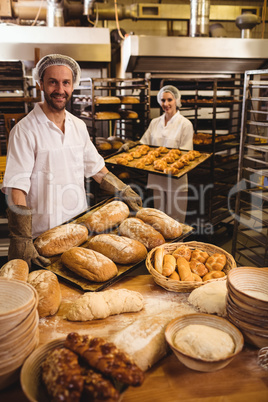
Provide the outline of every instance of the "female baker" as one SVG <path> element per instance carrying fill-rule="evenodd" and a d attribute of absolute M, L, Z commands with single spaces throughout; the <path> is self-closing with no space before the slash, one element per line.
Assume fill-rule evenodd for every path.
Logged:
<path fill-rule="evenodd" d="M 157 95 L 157 100 L 164 112 L 161 116 L 152 120 L 147 130 L 141 138 L 140 143 L 158 147 L 161 146 L 169 148 L 178 148 L 182 150 L 193 150 L 193 126 L 191 122 L 181 114 L 178 108 L 181 106 L 181 96 L 179 91 L 175 86 L 168 85 L 161 88 Z M 179 179 L 171 178 L 171 177 L 149 174 L 148 179 L 147 187 L 153 190 L 154 202 L 154 207 L 161 210 L 180 222 L 184 224 L 187 207 L 188 185 L 188 179 L 186 174 Z"/>

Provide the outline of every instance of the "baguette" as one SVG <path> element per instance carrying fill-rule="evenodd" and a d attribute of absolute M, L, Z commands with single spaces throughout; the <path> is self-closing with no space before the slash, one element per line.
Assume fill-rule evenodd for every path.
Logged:
<path fill-rule="evenodd" d="M 71 305 L 66 317 L 70 321 L 88 321 L 96 319 L 102 319 L 112 315 L 115 315 L 130 312 L 138 312 L 144 307 L 144 301 L 142 295 L 137 292 L 125 289 L 114 290 L 113 288 L 102 292 L 88 292 L 84 294 L 74 302 Z"/>
<path fill-rule="evenodd" d="M 136 217 L 142 220 L 146 223 L 150 225 L 155 229 L 161 233 L 165 239 L 173 239 L 180 236 L 182 233 L 182 227 L 181 223 L 180 223 L 163 212 L 153 208 L 142 208 L 137 212 Z"/>
<path fill-rule="evenodd" d="M 179 275 L 181 279 L 181 281 L 192 281 L 194 280 L 190 267 L 189 262 L 183 257 L 178 257 L 177 260 L 177 264 Z"/>
<path fill-rule="evenodd" d="M 75 273 L 91 281 L 98 282 L 103 282 L 108 280 L 112 278 L 118 274 L 118 270 L 116 265 L 110 259 L 103 255 L 93 250 L 86 249 L 86 248 L 75 247 L 62 254 L 61 258 L 61 262 L 69 269 Z"/>
<path fill-rule="evenodd" d="M 169 254 L 166 254 L 165 256 L 164 254 L 163 265 L 162 275 L 167 276 L 169 276 L 175 271 L 176 267 L 176 260 L 174 256 Z"/>
<path fill-rule="evenodd" d="M 130 212 L 128 206 L 124 202 L 120 201 L 113 201 L 108 203 L 92 213 L 84 222 L 90 232 L 101 233 L 106 231 L 121 223 L 125 219 L 128 217 Z"/>
<path fill-rule="evenodd" d="M 115 234 L 100 234 L 93 237 L 88 243 L 88 248 L 96 251 L 104 255 L 116 263 L 123 264 L 133 264 L 141 261 L 146 258 L 147 253 L 147 249 L 142 243 L 137 240 L 131 239 L 127 237 L 123 236 L 119 236 Z"/>
<path fill-rule="evenodd" d="M 50 257 L 64 252 L 73 247 L 78 246 L 85 242 L 88 237 L 88 231 L 86 227 L 79 224 L 70 223 L 64 225 L 53 228 L 45 232 L 36 238 L 34 242 L 35 247 L 40 255 L 47 257 Z"/>
<path fill-rule="evenodd" d="M 118 229 L 119 234 L 139 241 L 149 250 L 159 246 L 165 243 L 165 240 L 161 233 L 156 230 L 151 226 L 145 223 L 141 219 L 135 218 L 126 218 L 120 225 Z"/>

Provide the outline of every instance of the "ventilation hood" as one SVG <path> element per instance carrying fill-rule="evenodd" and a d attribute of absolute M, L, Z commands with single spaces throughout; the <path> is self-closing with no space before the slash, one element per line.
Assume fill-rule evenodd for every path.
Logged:
<path fill-rule="evenodd" d="M 169 37 L 147 36 L 129 35 L 121 44 L 121 60 L 120 73 L 122 77 L 126 72 L 139 73 L 174 73 L 178 72 L 189 73 L 243 73 L 247 70 L 253 70 L 267 68 L 268 64 L 268 39 L 217 38 L 213 37 Z"/>
<path fill-rule="evenodd" d="M 78 61 L 103 62 L 111 62 L 111 57 L 110 34 L 108 28 L 92 28 L 70 27 L 57 27 L 23 26 L 0 24 L 0 59 L 4 61 L 7 60 L 34 60 L 34 52 L 36 48 L 40 49 L 40 56 L 42 57 L 47 54 L 54 53 L 59 53 L 67 55 Z"/>

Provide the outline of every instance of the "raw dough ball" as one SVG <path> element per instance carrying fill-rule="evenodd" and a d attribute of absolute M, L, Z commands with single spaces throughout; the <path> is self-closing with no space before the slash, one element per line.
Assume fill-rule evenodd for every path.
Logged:
<path fill-rule="evenodd" d="M 227 292 L 226 281 L 221 281 L 208 283 L 198 288 L 194 289 L 191 293 L 188 298 L 188 302 L 194 306 L 199 309 L 200 312 L 205 313 L 212 314 L 216 314 L 220 316 L 226 316 L 226 300 Z"/>
<path fill-rule="evenodd" d="M 233 353 L 235 346 L 234 342 L 231 336 L 227 333 L 223 331 L 209 326 L 203 325 L 189 325 L 179 330 L 175 337 L 174 341 L 174 345 L 182 351 L 182 352 L 195 358 L 200 358 L 208 360 L 217 360 L 226 358 Z"/>

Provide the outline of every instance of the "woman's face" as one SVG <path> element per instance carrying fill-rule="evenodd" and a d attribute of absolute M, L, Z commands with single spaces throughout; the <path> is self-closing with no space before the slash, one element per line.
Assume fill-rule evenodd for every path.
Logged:
<path fill-rule="evenodd" d="M 176 101 L 173 95 L 169 92 L 164 92 L 161 96 L 161 106 L 164 112 L 169 115 L 173 116 L 176 112 Z"/>

